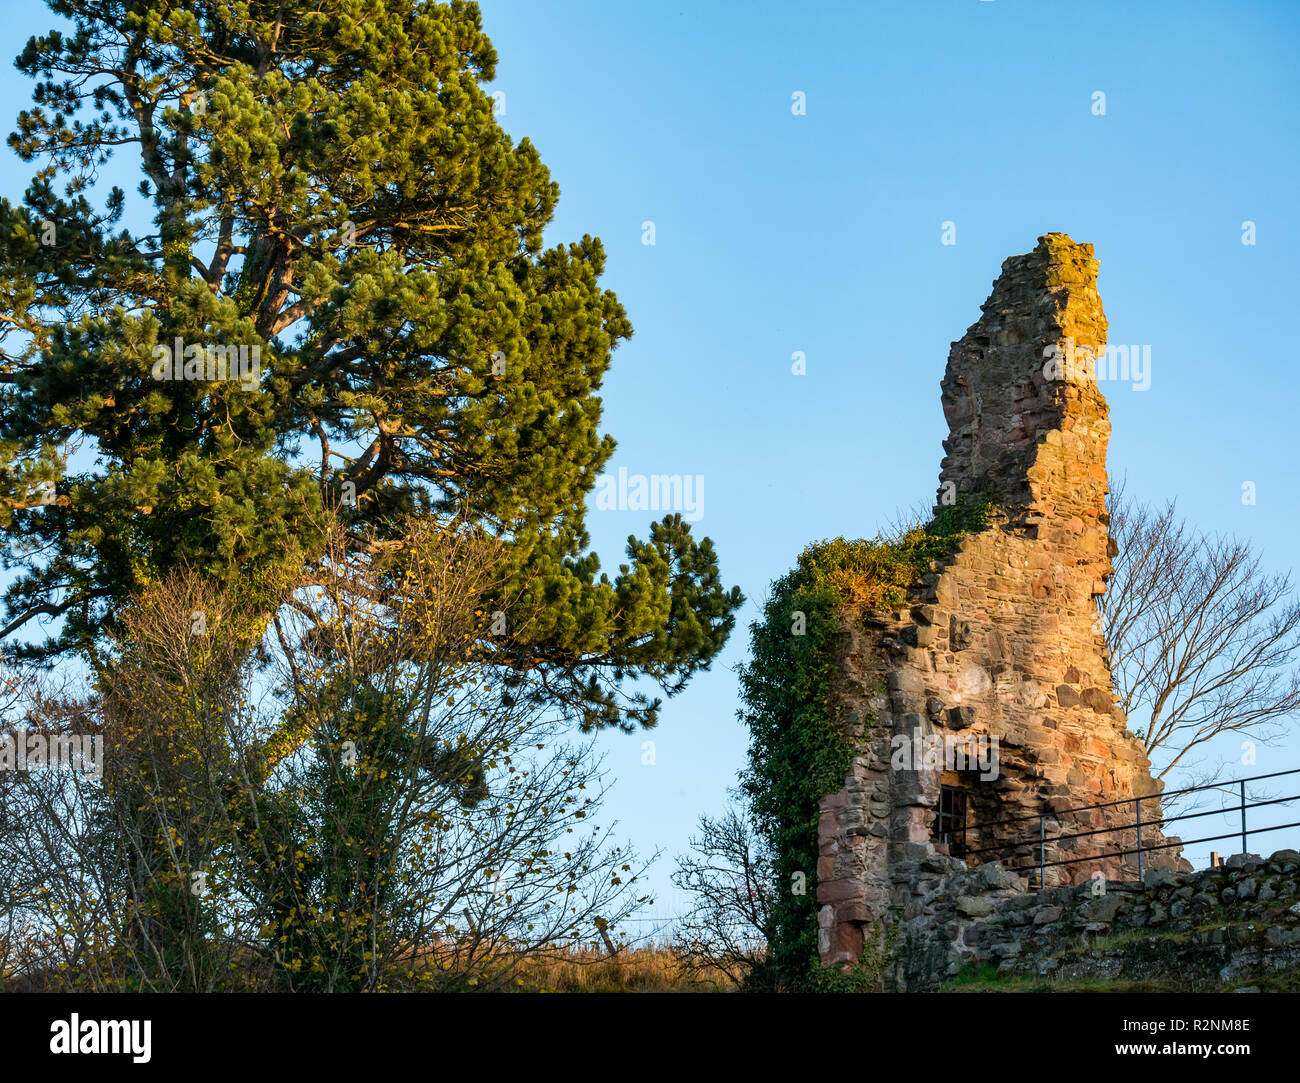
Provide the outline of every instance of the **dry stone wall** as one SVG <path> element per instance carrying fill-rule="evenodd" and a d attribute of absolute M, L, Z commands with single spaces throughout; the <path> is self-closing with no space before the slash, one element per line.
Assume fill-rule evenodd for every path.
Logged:
<path fill-rule="evenodd" d="M 987 528 L 965 536 L 950 560 L 934 564 L 895 612 L 845 612 L 835 654 L 834 696 L 855 754 L 843 788 L 821 800 L 818 838 L 817 891 L 820 957 L 827 964 L 853 963 L 863 951 L 864 932 L 880 921 L 915 918 L 952 875 L 995 860 L 1012 869 L 1038 866 L 1041 816 L 1048 862 L 1084 859 L 1048 869 L 1046 887 L 1083 881 L 1098 872 L 1115 882 L 1137 878 L 1134 858 L 1107 854 L 1134 847 L 1136 828 L 1094 837 L 1086 832 L 1134 824 L 1138 797 L 1146 824 L 1159 820 L 1159 786 L 1115 702 L 1096 602 L 1111 571 L 1106 509 L 1108 409 L 1088 359 L 1105 349 L 1106 328 L 1092 247 L 1048 233 L 1031 253 L 1007 260 L 979 319 L 952 348 L 941 387 L 949 434 L 941 467 L 938 508 L 986 499 L 992 503 Z M 964 802 L 966 831 L 943 842 L 937 822 L 941 799 Z M 1178 865 L 1177 846 L 1147 856 L 1148 864 Z M 972 766 L 955 753 L 984 749 L 985 759 Z M 1143 833 L 1144 848 L 1168 841 L 1148 826 Z M 1068 810 L 1107 802 L 1126 802 L 1082 812 Z"/>
<path fill-rule="evenodd" d="M 1199 991 L 1257 988 L 1300 990 L 1300 852 L 1282 849 L 1265 860 L 1257 855 L 1238 855 L 1216 868 L 1185 873 L 1163 868 L 1149 870 L 1142 881 L 1100 881 L 1024 893 L 1024 883 L 993 865 L 951 871 L 943 892 L 930 897 L 919 913 L 903 925 L 885 985 L 895 991 L 934 991 L 962 978 L 1031 979 L 1063 988 L 1084 982 Z"/>

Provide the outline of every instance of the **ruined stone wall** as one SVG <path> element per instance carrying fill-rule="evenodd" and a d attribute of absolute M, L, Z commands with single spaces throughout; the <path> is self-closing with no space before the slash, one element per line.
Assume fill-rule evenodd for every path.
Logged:
<path fill-rule="evenodd" d="M 1047 860 L 1089 856 L 1087 861 L 1048 869 L 1047 885 L 1083 881 L 1097 869 L 1113 880 L 1136 878 L 1135 859 L 1100 855 L 1134 845 L 1136 831 L 1080 839 L 1062 836 L 1135 822 L 1135 803 L 1069 815 L 1069 808 L 1159 794 L 1146 757 L 1115 704 L 1096 602 L 1111 571 L 1106 510 L 1106 451 L 1110 428 L 1107 404 L 1083 357 L 1104 350 L 1107 325 L 1096 286 L 1097 264 L 1091 247 L 1048 233 L 1031 253 L 1007 260 L 978 321 L 951 347 L 941 398 L 950 429 L 940 473 L 939 507 L 986 497 L 993 502 L 988 526 L 965 537 L 950 560 L 933 566 L 896 612 L 845 613 L 835 661 L 835 697 L 855 752 L 844 788 L 821 801 L 818 868 L 819 950 L 824 964 L 852 962 L 862 950 L 863 928 L 898 911 L 911 918 L 942 884 L 948 848 L 935 841 L 935 819 L 941 784 L 959 788 L 967 801 L 966 859 L 971 865 L 994 860 L 1038 873 L 1040 816 L 1046 815 Z M 896 739 L 944 735 L 998 742 L 997 778 L 898 756 Z M 1148 865 L 1178 862 L 1176 848 L 1146 857 Z M 1142 801 L 1143 821 L 1158 820 L 1159 799 Z M 1165 841 L 1147 827 L 1144 847 Z"/>
<path fill-rule="evenodd" d="M 1064 989 L 1081 982 L 1115 983 L 1193 991 L 1255 987 L 1300 990 L 1300 852 L 1282 849 L 1266 859 L 1256 855 L 1236 855 L 1217 868 L 1182 873 L 1163 868 L 1148 870 L 1142 881 L 1097 881 L 1025 893 L 1025 883 L 991 864 L 968 870 L 951 869 L 944 894 L 935 896 L 900 930 L 884 984 L 892 991 L 934 991 L 965 976 L 987 980 L 1027 979 Z"/>

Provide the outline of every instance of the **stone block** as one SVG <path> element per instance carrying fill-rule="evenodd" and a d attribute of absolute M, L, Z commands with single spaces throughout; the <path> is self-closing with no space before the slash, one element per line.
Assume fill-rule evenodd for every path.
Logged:
<path fill-rule="evenodd" d="M 949 728 L 955 730 L 968 728 L 974 724 L 977 714 L 977 708 L 969 706 L 951 707 L 947 712 L 947 724 Z"/>
<path fill-rule="evenodd" d="M 1160 867 L 1145 869 L 1143 877 L 1143 881 L 1148 887 L 1153 888 L 1174 884 L 1178 881 L 1178 876 L 1172 869 Z"/>
<path fill-rule="evenodd" d="M 994 900 L 981 896 L 968 896 L 956 899 L 955 907 L 959 912 L 969 917 L 983 917 L 993 913 L 994 907 Z"/>
<path fill-rule="evenodd" d="M 1079 907 L 1080 916 L 1090 922 L 1111 922 L 1118 912 L 1122 903 L 1122 898 L 1115 894 L 1108 894 L 1090 899 Z"/>

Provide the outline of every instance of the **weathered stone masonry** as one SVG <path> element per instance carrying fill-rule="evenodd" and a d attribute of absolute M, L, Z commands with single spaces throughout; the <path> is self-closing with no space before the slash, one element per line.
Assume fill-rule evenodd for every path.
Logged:
<path fill-rule="evenodd" d="M 1047 814 L 1047 860 L 1087 856 L 1087 861 L 1048 869 L 1047 885 L 1080 882 L 1098 871 L 1114 881 L 1136 879 L 1135 859 L 1097 856 L 1134 845 L 1134 830 L 1079 840 L 1059 836 L 1134 823 L 1134 804 L 1067 815 L 1072 807 L 1142 796 L 1142 820 L 1158 820 L 1160 787 L 1150 776 L 1148 760 L 1115 704 L 1096 602 L 1111 571 L 1105 496 L 1108 405 L 1086 365 L 1057 371 L 1047 366 L 1054 346 L 1064 360 L 1104 351 L 1107 325 L 1097 288 L 1093 248 L 1050 233 L 1028 254 L 1007 259 L 980 318 L 952 348 L 941 387 L 943 408 L 950 427 L 940 474 L 939 504 L 991 497 L 992 512 L 986 529 L 965 536 L 949 561 L 933 565 L 898 611 L 844 614 L 836 655 L 834 694 L 855 753 L 843 789 L 821 800 L 817 894 L 820 956 L 825 964 L 852 962 L 861 954 L 864 930 L 900 910 L 905 921 L 926 911 L 951 875 L 950 848 L 935 836 L 941 786 L 966 804 L 964 850 L 971 865 L 996 860 L 1013 867 L 1037 866 L 1039 816 Z M 891 770 L 892 738 L 916 735 L 997 738 L 1001 763 L 995 780 L 922 762 Z M 1175 847 L 1147 858 L 1147 865 L 1178 865 Z M 977 856 L 970 851 L 1024 842 L 1022 847 Z M 1143 831 L 1144 847 L 1163 840 L 1150 828 Z M 979 825 L 1017 817 L 1022 821 L 983 829 Z"/>
<path fill-rule="evenodd" d="M 1029 894 L 1023 882 L 994 864 L 955 872 L 945 883 L 944 895 L 905 925 L 883 985 L 893 991 L 935 991 L 965 972 L 994 971 L 999 978 L 1025 978 L 1068 988 L 1071 982 L 1134 983 L 1147 987 L 1194 991 L 1254 987 L 1300 990 L 1300 852 L 1282 849 L 1265 860 L 1258 855 L 1234 855 L 1225 865 L 1189 873 L 1160 868 L 1148 869 L 1143 880 L 1060 886 Z"/>

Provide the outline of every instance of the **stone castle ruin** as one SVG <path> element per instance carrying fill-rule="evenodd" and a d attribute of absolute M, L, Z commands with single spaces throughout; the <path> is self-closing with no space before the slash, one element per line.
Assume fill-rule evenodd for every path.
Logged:
<path fill-rule="evenodd" d="M 922 913 L 957 869 L 996 862 L 1038 887 L 1082 882 L 1099 873 L 1111 880 L 1137 880 L 1137 856 L 1106 856 L 1136 847 L 1138 806 L 1145 825 L 1160 821 L 1160 784 L 1153 780 L 1146 755 L 1116 705 L 1098 609 L 1116 550 L 1108 535 L 1106 451 L 1110 429 L 1108 406 L 1086 359 L 1105 354 L 1107 325 L 1098 291 L 1093 248 L 1056 232 L 1040 238 L 1033 252 L 1006 260 L 980 318 L 951 349 L 942 385 L 942 406 L 950 428 L 940 472 L 939 507 L 978 499 L 990 503 L 986 527 L 963 536 L 956 551 L 925 574 L 896 611 L 860 614 L 841 625 L 835 658 L 834 699 L 851 737 L 853 760 L 843 788 L 820 801 L 817 883 L 819 950 L 823 964 L 853 963 L 863 952 L 864 934 L 899 911 L 904 922 Z M 1142 848 L 1173 844 L 1143 855 L 1144 866 L 1185 867 L 1173 841 L 1144 825 Z M 1045 884 L 1038 885 L 1040 858 L 1047 860 Z"/>

